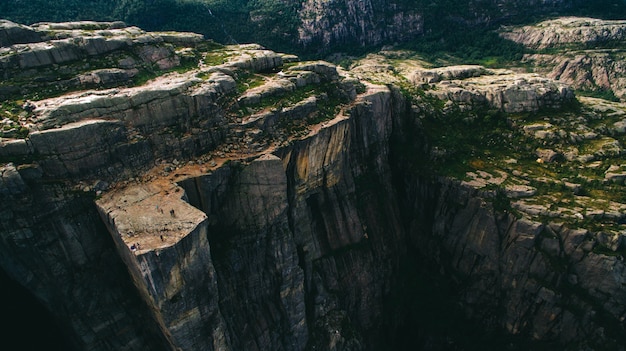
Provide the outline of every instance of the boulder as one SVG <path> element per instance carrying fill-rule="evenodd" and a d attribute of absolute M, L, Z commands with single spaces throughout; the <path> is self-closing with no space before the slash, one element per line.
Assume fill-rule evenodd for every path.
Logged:
<path fill-rule="evenodd" d="M 315 73 L 322 77 L 323 79 L 328 81 L 337 80 L 339 76 L 336 66 L 327 62 L 321 61 L 315 62 L 308 62 L 296 65 L 289 68 L 289 70 L 294 71 L 310 71 Z"/>
<path fill-rule="evenodd" d="M 544 149 L 538 148 L 535 152 L 539 160 L 542 160 L 542 162 L 548 163 L 556 161 L 561 155 L 561 154 L 551 149 Z"/>
<path fill-rule="evenodd" d="M 432 69 L 420 69 L 416 70 L 409 76 L 409 80 L 415 85 L 437 83 L 443 80 L 447 80 L 464 79 L 472 77 L 477 77 L 490 73 L 483 66 L 475 65 L 462 65 L 458 66 L 449 66 Z"/>
<path fill-rule="evenodd" d="M 260 49 L 255 50 L 244 48 L 246 47 L 229 46 L 228 48 L 238 53 L 236 59 L 228 63 L 229 66 L 252 70 L 256 72 L 264 72 L 271 71 L 283 65 L 283 60 L 282 56 L 272 51 Z"/>

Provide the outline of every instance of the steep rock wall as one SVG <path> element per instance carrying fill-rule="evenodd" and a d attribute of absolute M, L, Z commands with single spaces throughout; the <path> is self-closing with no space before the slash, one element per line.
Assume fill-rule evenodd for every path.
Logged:
<path fill-rule="evenodd" d="M 98 210 L 109 231 L 138 291 L 149 308 L 172 349 L 227 349 L 227 335 L 223 334 L 224 323 L 218 309 L 217 302 L 210 292 L 218 290 L 208 245 L 206 216 L 183 200 L 184 194 L 178 186 L 162 189 L 155 186 L 132 186 L 119 192 L 111 192 L 97 201 Z"/>
<path fill-rule="evenodd" d="M 303 276 L 287 220 L 286 180 L 281 160 L 269 155 L 253 161 L 249 166 L 235 167 L 218 172 L 216 176 L 206 176 L 193 181 L 193 186 L 188 192 L 197 191 L 194 197 L 201 200 L 195 204 L 202 208 L 213 219 L 209 229 L 209 240 L 219 283 L 219 303 L 230 331 L 233 349 L 296 349 L 303 348 L 307 338 L 303 292 Z M 188 188 L 192 183 L 184 181 L 182 185 Z"/>
<path fill-rule="evenodd" d="M 400 206 L 407 233 L 409 256 L 418 257 L 414 267 L 415 276 L 433 274 L 433 269 L 439 269 L 439 274 L 446 277 L 447 288 L 442 288 L 436 280 L 433 288 L 441 292 L 441 309 L 446 312 L 445 302 L 448 297 L 461 302 L 463 312 L 459 314 L 480 322 L 481 328 L 499 339 L 504 334 L 504 342 L 517 347 L 545 348 L 564 347 L 574 350 L 587 348 L 597 349 L 622 345 L 626 309 L 619 303 L 624 299 L 624 260 L 620 255 L 602 254 L 596 249 L 603 234 L 583 229 L 574 229 L 557 219 L 540 221 L 527 219 L 513 210 L 502 190 L 480 190 L 456 180 L 442 177 L 424 176 L 414 170 L 425 165 L 402 158 L 403 163 L 395 163 L 398 179 L 404 190 Z M 455 332 L 449 332 L 442 337 L 463 348 L 467 347 Z M 413 317 L 416 332 L 425 320 Z M 409 301 L 406 305 L 416 308 L 425 308 L 418 303 Z M 453 308 L 452 316 L 459 312 Z M 393 149 L 403 154 L 407 151 Z M 400 148 L 409 147 L 401 143 Z M 489 344 L 491 340 L 481 340 Z"/>
<path fill-rule="evenodd" d="M 297 12 L 299 19 L 297 45 L 309 49 L 324 50 L 327 46 L 347 45 L 359 47 L 380 45 L 411 40 L 431 31 L 440 29 L 442 22 L 459 25 L 482 26 L 516 16 L 525 15 L 531 12 L 540 13 L 551 11 L 564 11 L 574 6 L 575 1 L 567 0 L 541 1 L 532 0 L 468 1 L 442 1 L 436 3 L 425 1 L 379 0 L 335 0 L 331 1 L 315 0 L 304 1 Z"/>
<path fill-rule="evenodd" d="M 182 181 L 191 202 L 209 215 L 209 240 L 219 283 L 219 304 L 229 329 L 233 348 L 254 349 L 302 349 L 308 347 L 364 349 L 364 339 L 376 340 L 375 334 L 382 323 L 384 297 L 388 294 L 402 246 L 389 240 L 388 235 L 401 237 L 402 233 L 394 207 L 384 205 L 396 198 L 388 183 L 387 141 L 391 132 L 391 94 L 387 89 L 373 88 L 351 111 L 349 117 L 337 117 L 312 136 L 278 151 L 279 157 L 269 156 L 258 159 L 247 165 L 230 165 L 210 175 Z M 386 188 L 375 190 L 363 182 L 371 182 Z"/>
<path fill-rule="evenodd" d="M 136 329 L 148 319 L 157 338 L 142 339 L 135 334 L 128 342 L 137 349 L 153 344 L 166 348 L 197 349 L 302 349 L 309 347 L 336 349 L 369 349 L 385 340 L 384 323 L 406 324 L 401 306 L 389 306 L 388 299 L 398 293 L 399 279 L 410 281 L 420 266 L 398 267 L 414 254 L 440 268 L 442 276 L 451 277 L 467 315 L 494 330 L 503 329 L 526 337 L 563 343 L 579 343 L 596 337 L 604 343 L 621 338 L 614 332 L 623 318 L 622 263 L 618 258 L 590 253 L 590 235 L 558 226 L 529 222 L 493 209 L 493 195 L 444 179 L 431 180 L 416 178 L 392 157 L 399 149 L 390 147 L 392 138 L 419 145 L 420 134 L 408 134 L 403 96 L 384 87 L 371 86 L 349 110 L 326 123 L 312 135 L 249 163 L 233 162 L 208 174 L 179 181 L 186 194 L 179 192 L 177 203 L 186 208 L 186 200 L 202 211 L 189 211 L 198 218 L 186 237 L 161 247 L 163 239 L 153 236 L 156 244 L 131 236 L 126 243 L 121 241 L 128 232 L 124 199 L 132 199 L 123 193 L 108 192 L 98 205 L 131 276 L 125 274 L 118 258 L 119 275 L 128 277 L 122 291 L 93 282 L 82 289 L 95 289 L 105 298 L 119 293 L 124 304 L 99 304 L 95 309 L 117 314 L 125 323 L 109 325 L 112 316 L 101 314 L 105 328 L 97 328 L 92 340 L 104 340 L 119 327 Z M 85 196 L 76 195 L 48 202 L 92 214 L 75 223 L 53 211 L 57 226 L 39 218 L 25 227 L 51 226 L 53 238 L 73 231 L 93 244 L 101 241 L 110 253 L 113 246 Z M 65 193 L 66 186 L 38 184 L 43 172 L 35 166 L 17 168 L 8 165 L 3 172 L 4 193 L 18 200 L 42 195 L 47 187 Z M 58 301 L 67 301 L 68 292 L 58 292 L 45 278 L 30 279 L 28 272 L 40 272 L 41 263 L 15 261 L 18 248 L 6 244 L 8 262 L 2 264 L 27 286 L 36 282 L 42 291 L 56 291 Z M 153 218 L 146 221 L 159 228 L 190 218 L 182 208 L 157 208 L 168 201 L 144 202 L 151 197 L 141 195 L 145 212 L 169 218 L 166 225 Z M 77 343 L 91 349 L 110 349 L 110 344 L 87 344 L 79 318 L 73 320 Z M 32 235 L 32 230 L 6 228 L 5 242 Z M 14 204 L 3 213 L 23 224 L 26 212 L 20 215 Z M 75 239 L 63 239 L 59 243 L 76 246 Z M 141 245 L 137 252 L 128 248 L 136 241 Z M 48 306 L 51 297 L 39 296 Z M 59 318 L 67 318 L 65 312 L 56 311 Z M 72 257 L 66 267 L 76 267 Z M 84 204 L 73 206 L 69 198 Z M 98 233 L 99 241 L 86 233 Z M 176 195 L 176 187 L 165 190 Z M 23 243 L 23 249 L 34 249 Z"/>
<path fill-rule="evenodd" d="M 423 21 L 422 14 L 416 9 L 409 9 L 399 2 L 374 0 L 360 1 L 327 1 L 311 0 L 303 3 L 298 13 L 301 22 L 298 28 L 298 41 L 300 45 L 318 47 L 341 44 L 356 44 L 360 46 L 378 45 L 384 42 L 403 41 L 421 34 L 423 30 Z"/>
<path fill-rule="evenodd" d="M 624 98 L 626 83 L 623 77 L 626 70 L 624 63 L 624 52 L 621 48 L 626 32 L 626 21 L 620 20 L 607 20 L 579 17 L 565 17 L 552 20 L 544 21 L 531 26 L 501 28 L 500 36 L 539 51 L 539 53 L 526 55 L 523 60 L 534 65 L 535 71 L 564 82 L 577 89 L 589 91 L 613 92 L 613 97 Z"/>
<path fill-rule="evenodd" d="M 3 200 L 1 206 L 1 264 L 4 271 L 26 288 L 48 309 L 66 331 L 74 347 L 86 350 L 126 349 L 133 350 L 165 350 L 165 340 L 133 287 L 125 266 L 114 247 L 110 236 L 100 220 L 93 206 L 93 197 L 74 191 L 63 183 L 42 180 L 41 168 L 22 165 L 19 170 L 10 164 L 2 168 L 2 181 L 0 187 Z"/>
<path fill-rule="evenodd" d="M 511 72 L 499 77 L 484 77 L 485 69 L 452 68 L 447 82 L 410 103 L 396 87 L 358 83 L 330 64 L 317 62 L 282 67 L 282 56 L 256 48 L 241 48 L 207 53 L 224 65 L 159 78 L 139 87 L 72 94 L 36 102 L 29 138 L 1 142 L 0 157 L 17 161 L 3 163 L 0 181 L 2 234 L 1 268 L 33 293 L 61 321 L 77 348 L 91 350 L 302 349 L 363 350 L 403 345 L 393 339 L 403 333 L 408 346 L 429 348 L 451 346 L 446 334 L 439 338 L 427 336 L 429 321 L 413 325 L 413 316 L 426 314 L 427 306 L 415 304 L 427 290 L 434 290 L 431 309 L 455 304 L 462 314 L 441 316 L 446 323 L 458 318 L 497 331 L 579 349 L 623 346 L 624 305 L 623 257 L 614 249 L 609 255 L 592 251 L 600 236 L 553 223 L 536 223 L 516 217 L 497 192 L 482 191 L 446 178 L 423 177 L 417 170 L 432 167 L 431 150 L 423 139 L 421 120 L 428 111 L 417 104 L 440 97 L 467 109 L 487 103 L 500 111 L 535 112 L 541 107 L 559 107 L 573 98 L 570 90 L 546 80 L 517 80 Z M 438 277 L 455 291 L 454 301 L 444 301 L 423 277 Z M 238 75 L 238 64 L 261 84 L 236 97 L 237 83 L 258 83 Z M 264 71 L 282 69 L 275 77 L 253 74 L 256 66 Z M 445 105 L 435 112 L 445 114 L 463 111 Z M 286 96 L 299 100 L 270 104 L 271 99 Z M 482 93 L 470 94 L 463 87 L 482 86 Z M 183 124 L 184 133 L 170 133 L 168 129 Z M 147 172 L 154 160 L 181 158 L 157 164 Z M 333 88 L 320 93 L 318 84 Z M 624 241 L 616 236 L 616 250 Z"/>

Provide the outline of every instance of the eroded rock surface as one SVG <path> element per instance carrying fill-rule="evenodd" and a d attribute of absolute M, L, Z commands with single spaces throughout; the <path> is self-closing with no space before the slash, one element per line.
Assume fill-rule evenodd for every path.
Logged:
<path fill-rule="evenodd" d="M 539 52 L 525 55 L 524 61 L 532 65 L 537 72 L 566 83 L 577 89 L 593 92 L 598 91 L 606 93 L 610 92 L 615 97 L 624 99 L 626 92 L 624 57 L 623 43 L 626 38 L 626 22 L 619 20 L 612 21 L 588 18 L 568 17 L 541 22 L 531 26 L 504 28 L 500 35 Z"/>
<path fill-rule="evenodd" d="M 419 11 L 407 10 L 405 6 L 394 1 L 347 1 L 330 4 L 324 1 L 316 0 L 310 0 L 304 2 L 298 12 L 300 23 L 298 27 L 298 42 L 305 47 L 311 46 L 317 47 L 331 44 L 335 45 L 348 42 L 355 42 L 362 46 L 377 45 L 384 42 L 403 41 L 421 34 L 423 30 L 423 15 Z M 390 11 L 394 16 L 387 16 Z"/>
<path fill-rule="evenodd" d="M 626 108 L 622 103 L 575 97 L 570 87 L 540 75 L 470 66 L 427 68 L 418 60 L 388 61 L 385 51 L 357 61 L 349 72 L 327 62 L 297 62 L 295 57 L 266 50 L 256 45 L 215 46 L 190 34 L 151 34 L 116 23 L 41 24 L 40 27 L 76 39 L 79 31 L 87 31 L 86 42 L 100 31 L 134 31 L 148 43 L 123 46 L 103 55 L 117 58 L 99 69 L 136 69 L 140 75 L 149 61 L 154 73 L 145 79 L 77 91 L 49 90 L 46 96 L 23 101 L 11 91 L 6 123 L 26 130 L 0 140 L 0 210 L 0 267 L 41 301 L 63 325 L 76 348 L 88 350 L 373 350 L 391 347 L 441 345 L 468 348 L 462 327 L 430 333 L 433 321 L 471 325 L 506 339 L 486 340 L 486 346 L 508 347 L 521 338 L 534 345 L 559 345 L 573 350 L 604 349 L 624 344 L 624 191 L 623 150 Z M 164 49 L 180 58 L 169 62 L 180 69 L 159 65 Z M 79 57 L 58 65 L 60 69 L 82 61 Z M 51 38 L 38 44 L 55 48 Z"/>
<path fill-rule="evenodd" d="M 598 43 L 610 41 L 623 41 L 626 37 L 626 22 L 622 20 L 615 20 L 613 21 L 590 18 L 572 17 L 563 17 L 552 20 L 545 21 L 533 26 L 526 26 L 518 28 L 507 28 L 503 30 L 501 35 L 506 38 L 530 47 L 540 49 L 560 47 L 570 44 L 578 45 L 583 44 Z"/>

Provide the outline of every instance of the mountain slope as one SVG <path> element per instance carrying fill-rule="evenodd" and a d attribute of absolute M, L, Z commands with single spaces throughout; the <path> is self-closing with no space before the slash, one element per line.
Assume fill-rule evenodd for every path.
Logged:
<path fill-rule="evenodd" d="M 190 1 L 172 0 L 132 0 L 114 1 L 92 0 L 86 1 L 64 0 L 50 2 L 37 0 L 25 2 L 14 0 L 7 0 L 0 3 L 0 12 L 5 18 L 22 23 L 32 23 L 42 21 L 93 20 L 122 20 L 149 30 L 176 30 L 199 32 L 219 42 L 226 43 L 258 42 L 273 49 L 314 53 L 353 50 L 411 40 L 430 33 L 452 28 L 461 32 L 511 22 L 517 23 L 539 17 L 557 14 L 580 14 L 610 17 L 625 13 L 626 5 L 623 1 L 606 0 L 590 2 L 573 0 L 556 0 L 546 1 L 526 0 L 472 1 L 448 0 L 435 2 L 419 0 L 337 0 L 329 1 L 311 0 L 302 2 L 290 0 L 243 1 L 239 0 L 194 0 Z"/>

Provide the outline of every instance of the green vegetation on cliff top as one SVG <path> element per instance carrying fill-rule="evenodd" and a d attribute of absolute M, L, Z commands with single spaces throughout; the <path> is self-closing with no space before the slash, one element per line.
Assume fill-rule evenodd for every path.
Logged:
<path fill-rule="evenodd" d="M 220 43 L 257 42 L 274 50 L 304 53 L 303 48 L 297 45 L 298 27 L 302 25 L 299 13 L 304 3 L 287 0 L 66 0 L 49 1 L 44 0 L 5 0 L 0 3 L 0 16 L 19 23 L 30 24 L 43 21 L 98 20 L 121 20 L 148 30 L 170 30 L 199 32 Z M 409 41 L 422 51 L 438 56 L 447 51 L 475 62 L 500 61 L 519 57 L 519 50 L 492 37 L 485 30 L 495 29 L 501 24 L 526 23 L 557 14 L 593 16 L 603 18 L 614 18 L 626 12 L 625 1 L 603 0 L 588 2 L 577 2 L 572 6 L 524 8 L 517 1 L 509 1 L 496 5 L 486 1 L 446 0 L 436 2 L 423 0 L 392 0 L 396 8 L 384 2 L 372 2 L 373 10 L 385 9 L 382 17 L 391 18 L 398 12 L 409 9 L 423 14 L 425 36 Z M 342 42 L 333 47 L 312 47 L 310 53 L 338 51 L 363 52 L 364 48 L 360 45 Z M 327 6 L 347 6 L 328 2 Z"/>

